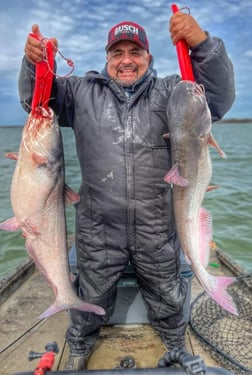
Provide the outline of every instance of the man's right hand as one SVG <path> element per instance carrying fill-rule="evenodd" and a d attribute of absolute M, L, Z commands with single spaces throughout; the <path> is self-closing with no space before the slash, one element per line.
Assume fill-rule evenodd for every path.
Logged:
<path fill-rule="evenodd" d="M 34 37 L 30 35 L 28 35 L 24 50 L 25 51 L 25 55 L 27 59 L 30 63 L 35 64 L 42 61 L 43 59 L 43 42 L 44 38 L 41 33 L 37 24 L 33 24 L 32 27 L 31 33 L 35 35 L 37 37 Z M 55 48 L 55 54 L 56 54 L 58 47 L 58 43 L 56 38 L 51 38 L 50 40 L 54 46 Z"/>

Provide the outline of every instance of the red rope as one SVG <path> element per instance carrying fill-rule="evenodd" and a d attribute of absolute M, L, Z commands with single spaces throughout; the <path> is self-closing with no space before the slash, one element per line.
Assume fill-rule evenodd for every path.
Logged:
<path fill-rule="evenodd" d="M 51 94 L 52 84 L 53 78 L 54 72 L 53 74 L 54 66 L 54 46 L 50 40 L 41 40 L 42 45 L 44 50 L 44 57 L 42 61 L 36 64 L 36 69 L 35 86 L 33 95 L 32 106 L 32 111 L 35 115 L 36 111 L 36 108 L 40 106 L 47 108 Z M 29 34 L 32 36 L 38 39 L 37 34 Z"/>

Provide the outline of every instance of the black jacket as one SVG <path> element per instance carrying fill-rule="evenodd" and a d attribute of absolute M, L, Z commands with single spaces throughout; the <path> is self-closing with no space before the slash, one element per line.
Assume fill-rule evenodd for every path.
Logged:
<path fill-rule="evenodd" d="M 171 188 L 162 180 L 170 167 L 170 150 L 169 141 L 165 141 L 162 136 L 169 130 L 169 120 L 166 109 L 171 91 L 180 78 L 174 75 L 163 78 L 157 78 L 152 70 L 138 87 L 129 100 L 124 91 L 116 82 L 97 72 L 89 72 L 83 77 L 72 76 L 54 80 L 51 105 L 58 116 L 61 125 L 72 127 L 75 135 L 78 156 L 82 173 L 81 200 L 78 206 L 79 220 L 82 224 L 82 236 L 85 241 L 95 241 L 104 243 L 117 242 L 119 246 L 124 242 L 134 247 L 159 248 L 165 239 L 174 233 L 175 229 L 173 214 Z M 224 45 L 220 39 L 208 37 L 208 39 L 192 50 L 191 55 L 196 81 L 204 85 L 213 120 L 219 120 L 227 111 L 234 101 L 234 79 L 232 65 L 226 53 Z M 27 103 L 31 102 L 34 80 L 34 68 L 24 58 L 19 81 L 21 102 L 27 110 Z"/>

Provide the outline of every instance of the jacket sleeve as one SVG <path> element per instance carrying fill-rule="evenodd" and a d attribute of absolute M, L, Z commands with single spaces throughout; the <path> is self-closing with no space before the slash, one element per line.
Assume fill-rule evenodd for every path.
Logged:
<path fill-rule="evenodd" d="M 24 56 L 21 65 L 20 74 L 19 72 L 18 87 L 19 95 L 21 104 L 25 111 L 30 112 L 33 94 L 35 83 L 35 66 L 29 62 Z"/>
<path fill-rule="evenodd" d="M 212 121 L 217 121 L 221 119 L 231 107 L 235 98 L 235 87 L 233 65 L 227 54 L 223 41 L 221 39 L 214 37 L 213 38 L 208 35 L 208 37 L 205 41 L 191 49 L 191 57 L 194 74 L 196 82 L 203 84 L 205 88 L 208 103 L 212 116 Z"/>

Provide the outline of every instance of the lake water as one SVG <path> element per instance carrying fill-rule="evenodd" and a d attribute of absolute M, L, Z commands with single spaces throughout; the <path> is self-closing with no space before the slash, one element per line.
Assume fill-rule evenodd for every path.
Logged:
<path fill-rule="evenodd" d="M 252 272 L 252 124 L 238 124 L 214 124 L 213 129 L 213 134 L 227 155 L 227 159 L 221 159 L 215 150 L 211 148 L 211 153 L 213 168 L 212 184 L 219 185 L 219 189 L 206 193 L 203 205 L 209 210 L 213 217 L 213 239 L 219 248 L 225 252 L 248 272 Z M 0 127 L 0 223 L 13 215 L 10 200 L 10 188 L 15 162 L 4 157 L 5 152 L 18 150 L 22 131 L 22 127 Z M 24 247 L 24 240 L 19 232 L 12 233 L 0 231 L 0 279 L 28 257 Z M 73 134 L 71 129 L 63 128 L 62 130 L 64 145 L 66 168 L 66 182 L 77 191 L 80 183 L 80 176 Z M 74 235 L 74 208 L 70 206 L 67 210 L 67 226 L 69 235 Z"/>

